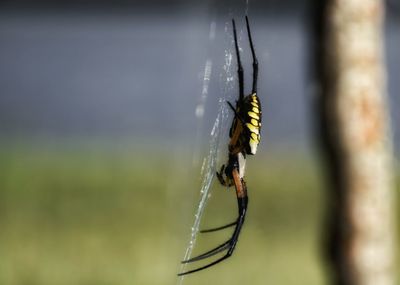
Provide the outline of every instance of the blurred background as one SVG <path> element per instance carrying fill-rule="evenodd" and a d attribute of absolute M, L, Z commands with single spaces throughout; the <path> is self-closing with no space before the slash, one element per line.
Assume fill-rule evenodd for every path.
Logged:
<path fill-rule="evenodd" d="M 251 58 L 244 26 L 244 14 L 248 13 L 260 66 L 259 93 L 263 108 L 263 140 L 257 155 L 248 159 L 247 178 L 250 198 L 249 213 L 234 256 L 216 267 L 187 277 L 184 284 L 327 284 L 326 267 L 321 253 L 326 189 L 323 184 L 324 177 L 313 130 L 313 83 L 310 76 L 311 51 L 310 18 L 311 1 L 182 1 L 176 0 L 122 1 L 44 1 L 17 0 L 0 2 L 0 284 L 85 284 L 175 284 L 180 261 L 187 245 L 199 197 L 201 162 L 208 151 L 210 132 L 222 99 L 234 100 L 237 96 L 236 61 L 228 62 L 233 46 L 230 20 L 233 16 L 237 22 L 245 72 L 245 89 L 250 90 Z M 400 0 L 389 0 L 387 4 L 387 16 L 385 26 L 389 103 L 395 152 L 398 158 L 400 147 L 400 96 L 400 52 Z M 211 197 L 202 224 L 202 228 L 217 226 L 231 221 L 237 214 L 235 194 L 214 183 Z M 227 231 L 198 237 L 194 255 L 223 242 L 231 232 Z M 212 62 L 208 96 L 202 97 L 204 71 L 207 59 Z M 204 116 L 195 116 L 198 105 L 204 106 Z M 226 149 L 222 147 L 219 165 L 223 163 Z M 210 38 L 210 29 L 215 32 L 215 38 Z"/>

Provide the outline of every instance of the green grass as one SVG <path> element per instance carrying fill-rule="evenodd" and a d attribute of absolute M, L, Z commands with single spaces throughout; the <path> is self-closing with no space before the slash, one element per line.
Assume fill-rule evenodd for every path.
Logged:
<path fill-rule="evenodd" d="M 186 246 L 198 201 L 200 180 L 198 165 L 192 167 L 190 153 L 170 149 L 167 155 L 160 151 L 153 151 L 150 156 L 147 149 L 128 149 L 112 150 L 105 148 L 78 147 L 74 148 L 29 147 L 4 145 L 0 153 L 0 284 L 9 285 L 66 285 L 74 284 L 81 285 L 176 284 L 176 274 Z M 294 285 L 303 284 L 316 285 L 327 284 L 322 259 L 319 253 L 325 189 L 321 188 L 320 173 L 314 160 L 301 156 L 283 156 L 279 155 L 249 158 L 247 177 L 250 199 L 248 216 L 234 256 L 227 261 L 208 270 L 186 277 L 184 284 L 264 284 Z M 212 196 L 202 223 L 203 227 L 217 226 L 232 220 L 237 213 L 235 194 L 213 183 Z M 229 236 L 228 231 L 199 236 L 194 254 L 200 253 L 221 242 Z"/>

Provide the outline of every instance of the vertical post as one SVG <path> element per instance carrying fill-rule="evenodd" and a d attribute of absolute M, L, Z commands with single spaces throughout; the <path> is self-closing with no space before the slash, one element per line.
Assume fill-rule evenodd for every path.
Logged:
<path fill-rule="evenodd" d="M 395 285 L 395 259 L 394 190 L 392 168 L 392 153 L 386 101 L 386 93 L 383 48 L 383 34 L 384 0 L 316 0 L 315 28 L 316 34 L 315 48 L 316 64 L 316 75 L 319 84 L 317 89 L 318 135 L 325 157 L 329 183 L 329 209 L 326 236 L 326 248 L 332 271 L 332 284 L 347 285 Z"/>

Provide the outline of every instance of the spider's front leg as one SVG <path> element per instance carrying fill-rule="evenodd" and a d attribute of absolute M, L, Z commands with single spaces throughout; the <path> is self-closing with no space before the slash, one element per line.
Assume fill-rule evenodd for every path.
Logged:
<path fill-rule="evenodd" d="M 240 58 L 239 48 L 238 44 L 236 28 L 235 21 L 236 20 L 232 19 L 233 32 L 234 36 L 235 49 L 236 53 L 238 70 L 237 69 L 238 74 L 239 90 L 239 101 L 243 100 L 244 96 L 244 73 Z"/>
<path fill-rule="evenodd" d="M 253 77 L 252 94 L 256 94 L 257 93 L 257 89 L 258 71 L 258 61 L 256 56 L 252 39 L 250 27 L 248 18 L 246 15 L 246 24 L 249 41 L 252 55 L 253 59 Z"/>

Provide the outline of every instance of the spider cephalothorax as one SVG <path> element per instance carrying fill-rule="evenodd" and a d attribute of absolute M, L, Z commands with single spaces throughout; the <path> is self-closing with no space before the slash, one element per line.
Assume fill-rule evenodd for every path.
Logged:
<path fill-rule="evenodd" d="M 212 232 L 235 226 L 232 236 L 224 243 L 205 253 L 190 259 L 182 261 L 182 263 L 189 263 L 207 258 L 215 255 L 226 250 L 225 255 L 206 265 L 189 271 L 177 274 L 180 276 L 202 270 L 212 266 L 222 261 L 231 256 L 235 248 L 242 226 L 244 222 L 247 210 L 248 199 L 246 183 L 244 178 L 246 159 L 246 155 L 252 155 L 256 154 L 258 145 L 260 141 L 260 132 L 262 115 L 260 102 L 257 94 L 258 62 L 255 53 L 249 25 L 248 17 L 246 15 L 246 24 L 251 51 L 253 59 L 253 77 L 252 92 L 248 95 L 244 97 L 244 87 L 243 70 L 240 57 L 235 22 L 232 18 L 233 30 L 238 69 L 239 95 L 235 108 L 229 101 L 228 103 L 234 114 L 232 123 L 229 134 L 230 139 L 228 147 L 229 154 L 227 164 L 222 166 L 219 172 L 216 173 L 221 184 L 228 187 L 235 185 L 239 214 L 237 219 L 233 222 L 229 224 L 215 228 L 204 230 L 200 232 Z"/>

